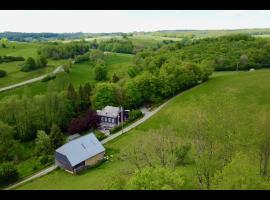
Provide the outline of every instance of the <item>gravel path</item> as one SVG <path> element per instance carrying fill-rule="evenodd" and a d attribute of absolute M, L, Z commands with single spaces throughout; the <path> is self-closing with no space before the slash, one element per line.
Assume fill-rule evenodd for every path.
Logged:
<path fill-rule="evenodd" d="M 42 80 L 43 78 L 47 76 L 47 74 L 41 76 L 31 79 L 30 79 L 26 81 L 21 82 L 17 84 L 11 85 L 6 87 L 0 88 L 0 92 L 6 91 L 7 90 L 14 89 L 14 88 L 22 86 L 28 84 Z M 58 67 L 51 73 L 55 74 L 60 73 L 58 72 L 64 71 L 63 67 L 61 66 Z"/>
<path fill-rule="evenodd" d="M 32 180 L 42 176 L 52 171 L 58 167 L 55 165 L 52 166 L 49 166 L 51 167 L 44 169 L 46 170 L 43 170 L 32 176 L 24 180 L 9 187 L 4 190 L 9 190 L 20 185 Z"/>

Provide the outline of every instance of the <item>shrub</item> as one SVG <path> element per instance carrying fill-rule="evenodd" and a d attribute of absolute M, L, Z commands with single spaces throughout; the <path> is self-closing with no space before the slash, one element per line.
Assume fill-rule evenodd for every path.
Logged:
<path fill-rule="evenodd" d="M 51 75 L 48 75 L 41 80 L 42 82 L 46 82 L 50 80 L 54 79 L 57 77 L 53 74 L 49 74 Z"/>
<path fill-rule="evenodd" d="M 107 137 L 104 133 L 97 131 L 95 131 L 95 135 L 99 141 L 100 141 L 106 138 Z"/>
<path fill-rule="evenodd" d="M 39 157 L 39 161 L 42 165 L 46 165 L 49 161 L 49 159 L 48 155 L 44 155 Z"/>
<path fill-rule="evenodd" d="M 131 122 L 143 116 L 143 113 L 139 110 L 131 110 L 129 113 L 129 117 L 128 121 Z"/>
<path fill-rule="evenodd" d="M 18 172 L 15 166 L 11 163 L 5 162 L 7 163 L 2 163 L 0 166 L 0 185 L 1 185 L 13 182 L 17 180 L 19 176 Z"/>
<path fill-rule="evenodd" d="M 143 113 L 139 110 L 131 110 L 129 113 L 129 119 L 123 123 L 123 127 L 124 127 L 128 124 L 143 116 Z M 119 125 L 114 127 L 110 130 L 110 134 L 113 134 L 121 130 L 122 129 L 122 125 L 121 124 Z"/>
<path fill-rule="evenodd" d="M 0 71 L 0 78 L 3 77 L 5 77 L 7 73 L 5 72 L 7 71 L 1 70 Z"/>

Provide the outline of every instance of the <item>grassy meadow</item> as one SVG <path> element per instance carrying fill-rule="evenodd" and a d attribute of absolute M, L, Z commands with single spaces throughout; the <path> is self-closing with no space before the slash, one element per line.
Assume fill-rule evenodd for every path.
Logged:
<path fill-rule="evenodd" d="M 120 153 L 130 150 L 136 142 L 140 141 L 148 135 L 150 130 L 173 130 L 181 142 L 181 135 L 185 132 L 186 126 L 186 120 L 188 120 L 191 113 L 202 106 L 201 102 L 198 98 L 203 96 L 210 101 L 221 104 L 225 102 L 224 94 L 231 93 L 236 101 L 233 101 L 234 106 L 241 110 L 241 114 L 236 117 L 242 120 L 244 124 L 238 128 L 244 131 L 249 130 L 248 125 L 250 121 L 255 120 L 256 112 L 262 110 L 270 108 L 270 70 L 258 70 L 253 72 L 239 72 L 225 73 L 219 72 L 210 78 L 210 80 L 196 87 L 182 93 L 166 105 L 162 110 L 142 124 L 125 134 L 105 145 L 109 152 L 113 157 L 98 167 L 93 169 L 88 170 L 79 175 L 72 175 L 62 170 L 58 169 L 51 173 L 17 188 L 18 190 L 63 189 L 107 189 L 114 180 L 115 176 L 122 174 L 127 174 L 124 176 L 129 176 L 127 172 L 133 167 L 128 161 L 119 158 Z M 177 169 L 182 173 L 186 180 L 185 189 L 191 189 L 197 188 L 195 177 L 192 175 L 194 171 L 193 165 L 179 166 Z M 249 115 L 252 109 L 254 115 Z M 211 114 L 215 117 L 216 113 L 214 112 Z M 214 99 L 212 94 L 216 94 Z M 242 118 L 243 114 L 247 117 Z M 159 131 L 154 133 L 161 134 Z"/>
<path fill-rule="evenodd" d="M 112 76 L 114 72 L 115 73 L 121 78 L 125 78 L 128 76 L 127 71 L 130 67 L 131 61 L 133 55 L 129 54 L 113 53 L 109 53 L 107 57 L 105 59 L 106 65 L 108 68 L 108 76 L 109 80 Z M 75 88 L 79 87 L 80 84 L 85 84 L 83 83 L 89 82 L 94 84 L 95 83 L 94 74 L 94 68 L 90 67 L 89 63 L 88 62 L 84 62 L 82 63 L 74 64 L 69 74 L 68 75 L 68 79 L 71 81 Z M 0 99 L 1 99 L 7 96 L 14 95 L 21 95 L 25 93 L 32 95 L 40 94 L 44 93 L 47 89 L 48 83 L 50 82 L 42 82 L 40 81 L 10 90 L 0 93 Z M 58 60 L 60 61 L 55 61 L 59 64 L 65 60 Z"/>
<path fill-rule="evenodd" d="M 25 81 L 45 74 L 51 72 L 58 66 L 63 64 L 67 62 L 66 60 L 54 60 L 48 59 L 48 67 L 44 68 L 42 68 L 28 72 L 24 72 L 20 71 L 20 67 L 19 64 L 23 63 L 23 61 L 19 61 L 4 63 L 0 63 L 0 69 L 5 71 L 7 72 L 7 76 L 0 78 L 0 88 Z M 39 55 L 37 55 L 37 48 L 43 44 L 37 43 L 13 42 L 10 42 L 7 48 L 0 48 L 0 56 L 8 55 L 13 56 L 21 56 L 25 58 L 26 60 L 29 56 L 35 58 Z"/>

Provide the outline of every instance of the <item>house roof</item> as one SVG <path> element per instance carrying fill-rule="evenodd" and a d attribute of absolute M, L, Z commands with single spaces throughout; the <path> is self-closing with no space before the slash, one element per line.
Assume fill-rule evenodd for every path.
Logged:
<path fill-rule="evenodd" d="M 106 106 L 105 108 L 101 110 L 97 110 L 97 114 L 100 116 L 113 117 L 114 117 L 114 118 L 118 116 L 121 110 L 121 108 L 119 107 L 110 106 Z"/>
<path fill-rule="evenodd" d="M 105 151 L 105 149 L 101 143 L 98 140 L 93 133 L 91 133 L 73 140 L 56 149 L 56 153 L 57 152 L 66 156 L 72 166 L 72 167 L 96 155 L 100 153 Z"/>

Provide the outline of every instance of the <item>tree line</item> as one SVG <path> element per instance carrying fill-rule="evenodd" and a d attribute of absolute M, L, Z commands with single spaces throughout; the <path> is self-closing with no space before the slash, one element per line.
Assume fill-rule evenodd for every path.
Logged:
<path fill-rule="evenodd" d="M 173 53 L 177 56 L 179 60 L 196 63 L 200 63 L 204 61 L 209 61 L 213 62 L 214 69 L 218 71 L 229 70 L 247 70 L 251 68 L 256 68 L 270 67 L 270 40 L 266 38 L 258 38 L 254 37 L 244 34 L 233 34 L 231 35 L 218 37 L 216 38 L 209 38 L 197 40 L 185 40 L 186 44 L 182 41 L 164 46 L 157 51 L 153 52 L 146 51 L 137 57 L 139 61 L 143 56 L 148 55 L 147 57 L 153 57 L 157 60 L 168 56 Z M 149 65 L 153 58 L 146 58 L 142 64 L 146 66 Z"/>

